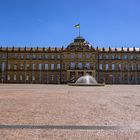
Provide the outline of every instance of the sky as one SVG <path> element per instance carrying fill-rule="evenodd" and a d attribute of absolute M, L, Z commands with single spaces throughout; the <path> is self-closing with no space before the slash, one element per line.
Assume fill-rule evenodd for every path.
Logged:
<path fill-rule="evenodd" d="M 80 23 L 81 27 L 81 35 L 91 44 L 95 47 L 124 47 L 140 47 L 140 0 L 0 0 L 0 46 L 9 46 L 21 47 L 25 46 L 30 47 L 37 47 L 35 46 L 44 47 L 65 47 L 72 42 L 74 38 L 78 36 L 78 29 L 74 28 L 74 25 Z"/>

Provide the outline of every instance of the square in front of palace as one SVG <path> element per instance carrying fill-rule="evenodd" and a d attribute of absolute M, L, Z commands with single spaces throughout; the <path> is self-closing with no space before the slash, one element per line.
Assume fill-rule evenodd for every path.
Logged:
<path fill-rule="evenodd" d="M 139 95 L 140 85 L 109 85 L 98 87 L 88 87 L 61 85 L 55 85 L 21 84 L 1 84 L 0 87 L 0 127 L 4 127 L 1 125 L 11 126 L 11 128 L 0 129 L 0 137 L 5 138 L 23 138 L 32 139 L 33 137 L 43 139 L 44 136 L 51 140 L 57 137 L 58 139 L 87 138 L 92 139 L 93 137 L 101 139 L 103 138 L 106 140 L 109 138 L 120 139 L 124 139 L 128 137 L 133 140 L 133 137 L 138 138 L 140 133 L 139 129 L 140 119 L 140 93 Z M 48 125 L 53 127 L 56 126 L 73 126 L 74 128 L 80 126 L 107 126 L 114 126 L 118 127 L 120 126 L 125 127 L 121 130 L 93 130 L 67 129 L 44 129 L 24 128 L 12 129 L 13 125 L 17 125 L 20 127 L 21 125 L 30 126 L 40 126 Z M 133 126 L 132 128 L 128 129 L 127 126 Z"/>

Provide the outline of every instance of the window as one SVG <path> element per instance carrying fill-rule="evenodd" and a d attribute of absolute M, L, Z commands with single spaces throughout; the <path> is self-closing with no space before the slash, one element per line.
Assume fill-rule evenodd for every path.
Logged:
<path fill-rule="evenodd" d="M 6 58 L 6 54 L 4 54 L 3 53 L 2 58 Z"/>
<path fill-rule="evenodd" d="M 121 64 L 118 65 L 118 70 L 121 70 Z"/>
<path fill-rule="evenodd" d="M 29 78 L 29 75 L 26 75 L 26 79 L 28 82 Z"/>
<path fill-rule="evenodd" d="M 99 64 L 99 69 L 102 70 L 102 64 Z"/>
<path fill-rule="evenodd" d="M 17 68 L 17 64 L 14 64 L 14 70 L 18 69 Z"/>
<path fill-rule="evenodd" d="M 67 58 L 67 56 L 68 55 L 64 54 L 63 53 L 62 58 Z"/>
<path fill-rule="evenodd" d="M 106 54 L 106 59 L 108 59 L 108 54 Z"/>
<path fill-rule="evenodd" d="M 99 59 L 102 59 L 102 54 L 99 54 Z"/>
<path fill-rule="evenodd" d="M 74 58 L 74 53 L 71 53 L 70 56 L 70 58 Z"/>
<path fill-rule="evenodd" d="M 57 58 L 60 59 L 60 55 L 57 55 Z"/>
<path fill-rule="evenodd" d="M 32 59 L 36 59 L 36 55 L 34 53 L 32 57 L 34 58 Z"/>
<path fill-rule="evenodd" d="M 82 58 L 82 53 L 80 53 L 79 55 L 78 53 L 78 58 Z"/>
<path fill-rule="evenodd" d="M 14 80 L 16 80 L 16 74 L 14 74 Z"/>
<path fill-rule="evenodd" d="M 42 68 L 42 64 L 39 64 L 39 70 L 43 69 Z"/>
<path fill-rule="evenodd" d="M 2 71 L 5 71 L 5 62 L 2 62 L 2 69 L 1 67 Z"/>
<path fill-rule="evenodd" d="M 124 80 L 127 80 L 127 75 L 124 75 Z"/>
<path fill-rule="evenodd" d="M 48 55 L 46 53 L 45 55 L 45 59 L 48 59 Z"/>
<path fill-rule="evenodd" d="M 34 71 L 35 67 L 35 64 L 32 64 L 32 68 Z"/>
<path fill-rule="evenodd" d="M 54 64 L 51 64 L 51 70 L 54 70 Z"/>
<path fill-rule="evenodd" d="M 35 80 L 35 76 L 33 74 L 32 76 L 32 80 L 34 81 Z"/>
<path fill-rule="evenodd" d="M 24 65 L 22 64 L 20 64 L 20 69 L 23 70 L 24 69 Z"/>
<path fill-rule="evenodd" d="M 128 70 L 128 65 L 126 64 L 124 64 L 124 70 Z"/>
<path fill-rule="evenodd" d="M 90 58 L 90 54 L 86 54 L 86 58 L 89 59 Z"/>
<path fill-rule="evenodd" d="M 82 69 L 82 63 L 80 61 L 78 64 L 78 68 L 81 69 Z"/>
<path fill-rule="evenodd" d="M 38 56 L 38 59 L 41 59 L 42 57 L 42 55 L 40 53 Z"/>
<path fill-rule="evenodd" d="M 70 68 L 73 69 L 75 68 L 75 63 L 73 62 L 70 63 Z"/>
<path fill-rule="evenodd" d="M 111 57 L 111 59 L 114 59 L 114 54 L 112 54 Z"/>
<path fill-rule="evenodd" d="M 131 81 L 134 80 L 134 76 L 132 75 L 130 75 L 130 79 Z"/>
<path fill-rule="evenodd" d="M 123 56 L 124 60 L 128 59 L 127 58 L 127 55 L 125 53 Z"/>
<path fill-rule="evenodd" d="M 112 70 L 115 70 L 115 64 L 112 64 Z"/>
<path fill-rule="evenodd" d="M 16 58 L 18 58 L 18 54 L 16 52 L 15 57 Z"/>
<path fill-rule="evenodd" d="M 24 80 L 23 79 L 23 76 L 21 74 L 20 76 L 20 81 Z"/>
<path fill-rule="evenodd" d="M 86 61 L 85 68 L 90 69 L 90 64 L 91 63 L 87 62 Z"/>
<path fill-rule="evenodd" d="M 60 64 L 57 64 L 57 69 L 60 69 Z"/>
<path fill-rule="evenodd" d="M 54 54 L 52 54 L 51 57 L 51 59 L 54 59 Z"/>
<path fill-rule="evenodd" d="M 106 64 L 106 70 L 108 70 L 109 66 L 110 65 Z"/>
<path fill-rule="evenodd" d="M 131 54 L 130 57 L 131 60 L 135 59 L 134 58 L 134 54 Z"/>
<path fill-rule="evenodd" d="M 120 54 L 117 54 L 117 59 L 120 59 Z"/>
<path fill-rule="evenodd" d="M 20 55 L 21 59 L 24 59 L 24 54 L 22 54 Z"/>
<path fill-rule="evenodd" d="M 27 59 L 30 59 L 30 54 L 27 54 Z"/>
<path fill-rule="evenodd" d="M 10 75 L 9 74 L 7 78 L 9 82 L 10 79 Z"/>
<path fill-rule="evenodd" d="M 27 64 L 26 65 L 26 69 L 29 69 L 29 66 L 31 65 Z"/>
<path fill-rule="evenodd" d="M 137 54 L 136 58 L 137 56 L 137 60 L 139 60 L 140 58 L 139 54 Z"/>
<path fill-rule="evenodd" d="M 48 70 L 48 64 L 45 64 L 45 70 Z"/>
<path fill-rule="evenodd" d="M 11 67 L 11 64 L 8 64 L 8 68 L 10 71 Z"/>
<path fill-rule="evenodd" d="M 131 70 L 134 70 L 134 65 L 132 64 L 130 64 Z"/>

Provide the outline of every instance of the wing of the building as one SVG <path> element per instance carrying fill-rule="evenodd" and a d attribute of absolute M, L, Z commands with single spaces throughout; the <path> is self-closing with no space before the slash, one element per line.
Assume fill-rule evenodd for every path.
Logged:
<path fill-rule="evenodd" d="M 60 84 L 72 82 L 75 82 L 79 77 L 88 73 L 94 77 L 99 83 L 120 84 L 140 84 L 140 48 L 99 48 L 97 47 L 95 48 L 90 44 L 82 37 L 78 37 L 65 48 L 35 48 L 8 48 L 0 47 L 0 83 L 32 83 L 55 84 Z"/>

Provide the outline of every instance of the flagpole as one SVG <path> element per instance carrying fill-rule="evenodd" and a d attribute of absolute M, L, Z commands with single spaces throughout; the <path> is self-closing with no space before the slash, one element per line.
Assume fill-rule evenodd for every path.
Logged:
<path fill-rule="evenodd" d="M 80 36 L 80 23 L 76 25 L 73 27 L 78 28 L 79 38 Z"/>
<path fill-rule="evenodd" d="M 80 26 L 79 28 L 79 38 L 80 36 Z M 80 25 L 80 24 L 79 23 L 79 25 Z"/>

